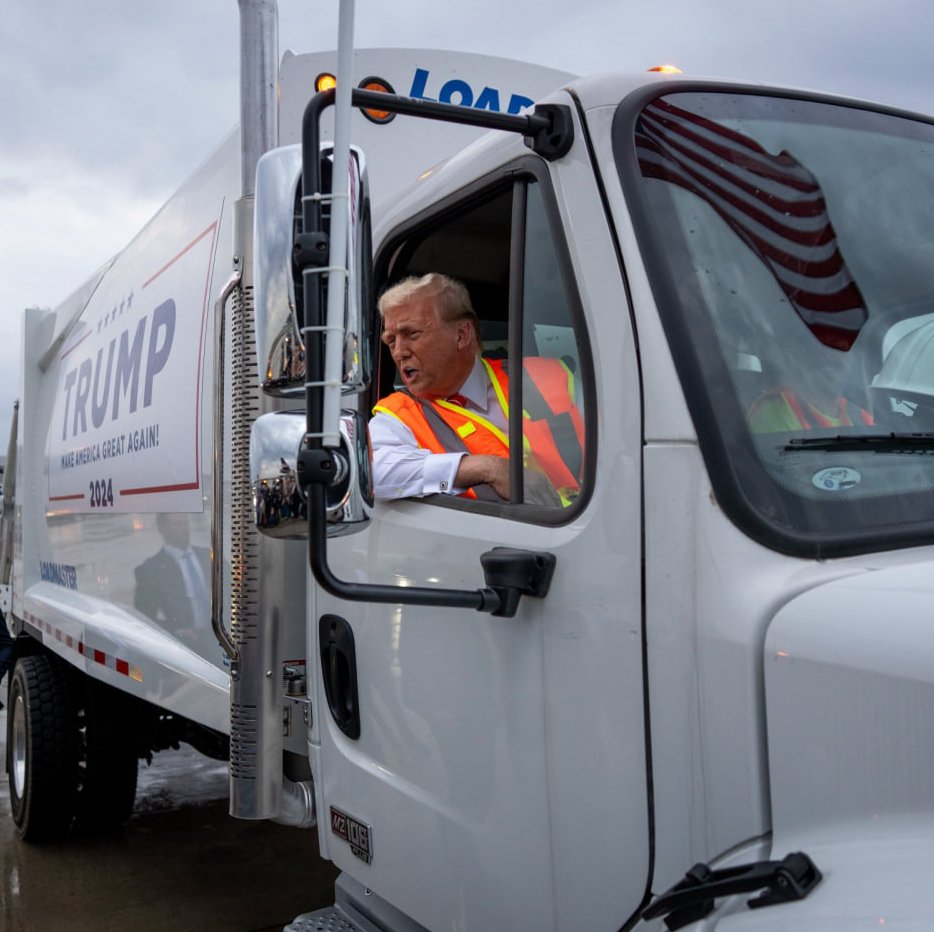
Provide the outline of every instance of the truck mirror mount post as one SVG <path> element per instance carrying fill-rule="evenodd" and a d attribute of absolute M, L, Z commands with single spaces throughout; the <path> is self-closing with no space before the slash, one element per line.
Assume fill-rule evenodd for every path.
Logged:
<path fill-rule="evenodd" d="M 314 481 L 308 486 L 309 520 L 309 562 L 314 577 L 324 590 L 339 598 L 351 601 L 461 608 L 470 608 L 500 617 L 514 617 L 522 595 L 543 597 L 547 594 L 556 559 L 553 554 L 512 551 L 508 554 L 497 553 L 500 547 L 480 555 L 488 585 L 482 589 L 470 590 L 385 585 L 347 582 L 336 577 L 328 566 L 326 523 L 324 519 L 326 482 Z M 327 475 L 333 473 L 333 466 L 328 466 L 319 454 L 305 461 L 315 460 Z"/>
<path fill-rule="evenodd" d="M 332 245 L 323 237 L 319 117 L 335 101 L 334 89 L 316 94 L 305 109 L 302 131 L 302 227 L 297 237 L 295 254 L 302 276 L 304 304 L 306 431 L 297 457 L 296 472 L 307 497 L 309 537 L 309 564 L 316 581 L 330 594 L 349 601 L 469 608 L 505 617 L 515 616 L 522 595 L 543 597 L 547 594 L 556 560 L 552 554 L 517 551 L 487 553 L 481 557 L 487 584 L 483 589 L 467 590 L 354 583 L 338 579 L 329 568 L 327 557 L 328 521 L 328 489 L 346 480 L 346 444 L 343 452 L 334 438 L 338 432 L 325 415 L 325 391 L 334 379 L 325 362 L 329 341 L 345 339 L 343 332 L 336 332 L 324 312 L 324 270 L 332 271 L 338 257 L 323 257 L 321 246 L 335 245 L 336 223 L 331 225 Z M 532 148 L 547 147 L 556 158 L 570 147 L 568 133 L 554 130 L 562 119 L 549 112 L 522 117 L 475 111 L 354 89 L 351 99 L 354 106 L 372 106 L 423 117 L 484 126 L 523 134 Z M 335 143 L 334 198 L 339 195 L 343 175 L 339 145 Z M 355 294 L 360 287 L 348 270 L 347 294 Z M 355 430 L 356 446 L 367 436 L 365 421 Z M 369 261 L 357 264 L 356 274 L 369 276 Z M 370 307 L 359 307 L 360 317 L 370 313 Z M 357 219 L 364 227 L 370 222 L 367 215 Z M 564 120 L 565 129 L 571 130 L 569 113 Z M 369 444 L 366 440 L 366 458 L 369 462 Z"/>
<path fill-rule="evenodd" d="M 499 130 L 523 135 L 526 146 L 550 162 L 562 157 L 570 150 L 574 139 L 573 124 L 570 107 L 560 104 L 536 104 L 530 114 L 514 115 L 388 94 L 382 92 L 354 89 L 352 93 L 352 106 L 363 109 L 377 109 L 422 118 Z M 321 93 L 333 96 L 334 90 Z"/>

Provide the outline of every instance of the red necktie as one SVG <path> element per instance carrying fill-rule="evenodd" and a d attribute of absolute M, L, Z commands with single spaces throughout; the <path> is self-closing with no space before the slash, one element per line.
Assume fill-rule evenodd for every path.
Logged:
<path fill-rule="evenodd" d="M 462 395 L 456 392 L 455 394 L 448 396 L 446 400 L 451 403 L 458 406 L 462 407 L 466 407 L 467 403 L 467 399 Z"/>

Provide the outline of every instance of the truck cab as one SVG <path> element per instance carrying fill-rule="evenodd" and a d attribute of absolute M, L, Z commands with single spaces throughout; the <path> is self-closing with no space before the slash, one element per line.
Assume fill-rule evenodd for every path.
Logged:
<path fill-rule="evenodd" d="M 309 654 L 319 651 L 311 688 L 319 710 L 308 737 L 322 849 L 343 871 L 343 908 L 401 928 L 626 928 L 668 920 L 668 928 L 817 928 L 853 915 L 909 919 L 934 912 L 913 857 L 933 844 L 904 814 L 930 812 L 931 676 L 922 672 L 917 609 L 931 600 L 931 396 L 929 231 L 923 204 L 931 122 L 852 101 L 720 82 L 641 76 L 576 81 L 543 102 L 567 109 L 574 139 L 560 158 L 538 156 L 521 137 L 491 133 L 424 175 L 374 217 L 374 290 L 434 270 L 460 279 L 471 291 L 488 359 L 557 358 L 571 374 L 585 434 L 576 468 L 580 486 L 568 500 L 544 503 L 514 482 L 511 501 L 488 502 L 447 495 L 377 501 L 368 522 L 326 542 L 327 562 L 346 591 L 319 579 L 309 590 Z M 464 590 L 479 584 L 491 545 L 555 560 L 547 594 L 524 594 L 511 618 L 406 598 L 406 589 Z M 740 874 L 807 854 L 806 892 L 747 905 L 741 887 L 705 887 L 691 865 Z M 394 365 L 377 343 L 379 324 L 370 306 L 368 324 L 376 358 L 373 379 L 344 403 L 363 418 L 394 386 Z M 531 387 L 511 378 L 509 410 L 525 411 Z M 366 597 L 366 586 L 397 586 L 398 600 Z M 522 449 L 523 419 L 510 419 L 511 449 Z M 878 843 L 889 853 L 883 866 L 870 854 Z"/>

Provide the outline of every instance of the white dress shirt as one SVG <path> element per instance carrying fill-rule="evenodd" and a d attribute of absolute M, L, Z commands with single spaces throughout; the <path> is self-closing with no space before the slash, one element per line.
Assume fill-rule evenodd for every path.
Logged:
<path fill-rule="evenodd" d="M 463 452 L 437 454 L 419 447 L 413 432 L 395 416 L 377 412 L 369 422 L 370 437 L 372 442 L 375 495 L 378 500 L 427 495 L 435 493 L 460 494 L 466 489 L 455 487 L 455 479 Z M 507 420 L 485 369 L 478 357 L 469 376 L 457 392 L 466 399 L 466 409 L 477 412 L 505 432 L 508 428 Z"/>

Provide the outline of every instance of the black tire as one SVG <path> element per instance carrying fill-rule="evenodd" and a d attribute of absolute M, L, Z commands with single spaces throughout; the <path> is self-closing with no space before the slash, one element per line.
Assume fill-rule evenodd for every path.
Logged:
<path fill-rule="evenodd" d="M 95 681 L 89 681 L 84 703 L 78 718 L 79 735 L 77 817 L 82 829 L 93 831 L 113 829 L 126 823 L 132 812 L 137 787 L 138 759 L 137 743 L 134 739 L 138 729 L 131 700 L 118 690 Z"/>
<path fill-rule="evenodd" d="M 74 817 L 77 780 L 77 716 L 71 679 L 67 665 L 55 656 L 41 654 L 18 658 L 13 670 L 9 694 L 7 745 L 7 763 L 12 814 L 17 833 L 26 842 L 39 842 L 59 839 L 68 832 Z"/>

